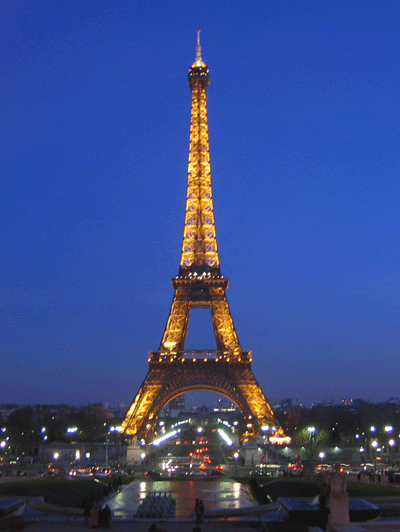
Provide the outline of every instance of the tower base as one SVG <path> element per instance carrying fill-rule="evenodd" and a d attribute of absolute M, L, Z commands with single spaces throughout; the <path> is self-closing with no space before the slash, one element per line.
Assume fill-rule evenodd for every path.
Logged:
<path fill-rule="evenodd" d="M 261 431 L 261 427 L 268 426 L 268 430 L 278 435 L 283 435 L 283 432 L 274 416 L 273 411 L 252 372 L 250 362 L 237 362 L 239 358 L 246 359 L 248 352 L 243 352 L 243 357 L 236 357 L 233 362 L 223 357 L 209 358 L 205 357 L 201 358 L 202 353 L 198 351 L 198 357 L 189 358 L 177 357 L 170 361 L 160 356 L 160 362 L 151 361 L 149 371 L 133 402 L 128 411 L 122 426 L 125 433 L 135 435 L 140 439 L 148 437 L 154 432 L 156 422 L 161 411 L 167 403 L 180 394 L 196 390 L 205 390 L 215 392 L 225 396 L 238 406 L 243 414 L 246 428 L 244 436 L 252 436 Z"/>

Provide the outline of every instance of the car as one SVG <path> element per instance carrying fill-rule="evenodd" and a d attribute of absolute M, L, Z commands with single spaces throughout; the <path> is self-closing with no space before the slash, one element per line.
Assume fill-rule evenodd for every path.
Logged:
<path fill-rule="evenodd" d="M 183 469 L 172 469 L 168 471 L 169 476 L 174 477 L 184 476 L 187 474 L 185 470 Z"/>
<path fill-rule="evenodd" d="M 194 469 L 196 470 L 192 470 L 190 473 L 191 476 L 205 476 L 207 475 L 206 471 L 202 470 L 198 469 L 200 470 Z"/>
<path fill-rule="evenodd" d="M 158 472 L 153 470 L 149 470 L 144 472 L 145 476 L 154 477 L 160 477 L 161 475 L 162 474 Z"/>
<path fill-rule="evenodd" d="M 277 476 L 288 476 L 289 472 L 288 468 L 281 467 L 277 469 Z"/>
<path fill-rule="evenodd" d="M 226 474 L 220 469 L 214 469 L 216 470 L 211 470 L 210 475 L 213 476 L 223 476 Z"/>
<path fill-rule="evenodd" d="M 289 477 L 302 477 L 303 473 L 302 469 L 296 469 L 290 468 L 288 472 Z"/>
<path fill-rule="evenodd" d="M 255 469 L 250 471 L 250 476 L 271 476 L 271 473 L 265 469 Z"/>
<path fill-rule="evenodd" d="M 332 471 L 333 468 L 332 465 L 326 464 L 320 464 L 316 466 L 316 470 L 319 472 L 328 472 Z"/>

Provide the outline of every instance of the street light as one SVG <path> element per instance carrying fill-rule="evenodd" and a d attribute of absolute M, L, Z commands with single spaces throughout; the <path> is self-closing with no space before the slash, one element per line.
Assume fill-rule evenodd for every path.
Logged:
<path fill-rule="evenodd" d="M 308 433 L 310 434 L 310 438 L 314 437 L 314 436 L 316 432 L 316 428 L 313 426 L 311 426 L 307 428 Z"/>
<path fill-rule="evenodd" d="M 0 446 L 2 453 L 1 461 L 5 460 L 3 455 L 5 451 L 4 451 L 6 447 L 6 441 L 4 440 L 0 442 Z"/>
<path fill-rule="evenodd" d="M 235 460 L 235 476 L 237 476 L 238 470 L 238 465 L 239 453 L 237 452 L 235 452 L 233 456 Z"/>
<path fill-rule="evenodd" d="M 389 449 L 388 447 L 389 453 L 389 467 L 393 466 L 392 465 L 392 459 L 393 447 L 394 447 L 396 443 L 394 439 L 390 439 L 388 443 L 389 445 Z"/>
<path fill-rule="evenodd" d="M 389 463 L 389 467 L 391 467 L 391 450 L 395 443 L 393 439 L 390 439 L 388 442 L 388 447 Z M 394 428 L 392 425 L 386 425 L 384 429 L 386 434 L 390 435 L 393 432 Z"/>
<path fill-rule="evenodd" d="M 371 445 L 373 448 L 375 452 L 374 453 L 374 472 L 376 468 L 377 448 L 378 446 L 378 442 L 377 440 L 373 440 L 375 441 L 372 441 Z"/>
<path fill-rule="evenodd" d="M 309 446 L 309 454 L 308 458 L 309 462 L 311 462 L 313 457 L 313 446 L 316 429 L 314 426 L 311 426 L 307 428 L 307 432 L 308 432 L 310 437 Z"/>

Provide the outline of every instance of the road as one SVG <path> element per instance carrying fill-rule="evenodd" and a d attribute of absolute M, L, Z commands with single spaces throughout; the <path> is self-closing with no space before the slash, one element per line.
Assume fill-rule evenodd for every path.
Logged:
<path fill-rule="evenodd" d="M 196 425 L 192 425 L 188 427 L 184 427 L 178 437 L 172 438 L 159 447 L 150 447 L 146 466 L 149 471 L 153 470 L 164 473 L 162 475 L 190 474 L 194 476 L 202 473 L 210 475 L 229 469 L 229 463 L 226 455 L 232 454 L 232 447 L 228 446 L 219 436 L 215 427 L 204 427 L 200 428 Z"/>

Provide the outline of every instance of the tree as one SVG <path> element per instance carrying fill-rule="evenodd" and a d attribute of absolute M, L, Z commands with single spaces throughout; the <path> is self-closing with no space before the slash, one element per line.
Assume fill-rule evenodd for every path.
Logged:
<path fill-rule="evenodd" d="M 328 431 L 324 428 L 311 427 L 307 426 L 303 426 L 294 434 L 293 438 L 293 442 L 301 447 L 304 447 L 306 455 L 307 461 L 312 461 L 317 454 L 321 451 L 321 449 L 327 445 L 329 439 L 329 435 Z"/>
<path fill-rule="evenodd" d="M 77 426 L 78 430 L 78 434 L 74 438 L 84 441 L 90 442 L 103 441 L 108 432 L 108 423 L 112 417 L 112 415 L 102 404 L 98 403 L 99 404 L 90 404 L 79 409 L 67 419 L 67 425 Z"/>
<path fill-rule="evenodd" d="M 32 448 L 38 445 L 40 441 L 40 433 L 35 418 L 33 409 L 30 407 L 23 407 L 15 410 L 8 416 L 6 426 L 8 435 L 10 439 L 9 442 L 10 446 L 18 452 L 21 448 L 25 448 L 29 453 L 32 449 Z"/>

